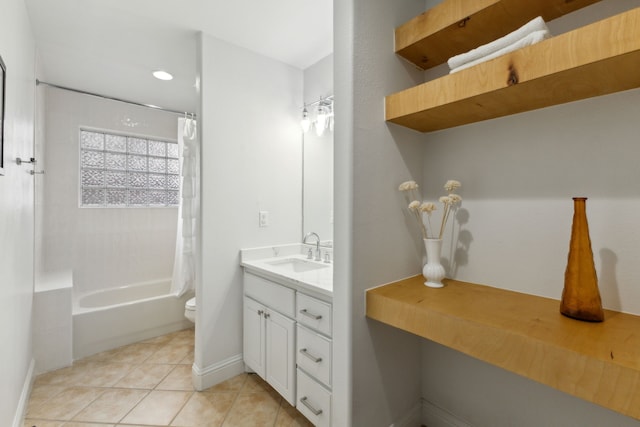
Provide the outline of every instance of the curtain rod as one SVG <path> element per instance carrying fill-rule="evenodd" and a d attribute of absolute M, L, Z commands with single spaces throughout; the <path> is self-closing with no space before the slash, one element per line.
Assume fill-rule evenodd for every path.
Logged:
<path fill-rule="evenodd" d="M 150 108 L 179 115 L 188 115 L 193 118 L 196 118 L 196 114 L 194 113 L 179 111 L 148 104 L 140 103 L 119 98 L 104 95 L 81 90 L 58 85 L 46 82 L 41 81 L 36 78 L 36 85 L 45 85 L 50 87 L 96 97 L 116 101 L 133 105 L 138 106 Z"/>

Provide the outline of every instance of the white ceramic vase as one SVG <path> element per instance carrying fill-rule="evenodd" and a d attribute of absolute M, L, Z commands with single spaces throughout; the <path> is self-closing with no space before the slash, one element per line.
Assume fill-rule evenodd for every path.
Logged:
<path fill-rule="evenodd" d="M 441 263 L 441 255 L 442 239 L 429 238 L 424 240 L 427 257 L 427 262 L 423 268 L 423 275 L 426 280 L 424 284 L 426 286 L 434 288 L 440 288 L 444 286 L 442 280 L 445 276 L 445 271 L 444 267 Z"/>

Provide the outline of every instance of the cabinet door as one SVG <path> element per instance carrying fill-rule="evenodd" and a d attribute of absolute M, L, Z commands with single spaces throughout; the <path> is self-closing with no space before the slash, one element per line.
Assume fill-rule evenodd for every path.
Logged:
<path fill-rule="evenodd" d="M 295 321 L 292 320 L 273 311 L 268 311 L 266 321 L 266 362 L 267 382 L 287 400 L 291 405 L 295 405 Z"/>
<path fill-rule="evenodd" d="M 265 318 L 264 320 L 265 307 L 248 297 L 244 297 L 244 303 L 243 348 L 243 356 L 245 364 L 265 380 Z"/>

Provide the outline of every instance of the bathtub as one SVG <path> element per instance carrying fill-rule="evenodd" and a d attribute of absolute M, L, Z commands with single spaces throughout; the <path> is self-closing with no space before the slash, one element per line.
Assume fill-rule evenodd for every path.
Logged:
<path fill-rule="evenodd" d="M 73 331 L 73 356 L 75 360 L 97 353 L 193 326 L 193 324 L 184 318 L 184 307 L 186 300 L 193 296 L 188 294 L 179 298 L 169 294 L 170 288 L 170 279 L 161 281 L 149 282 L 96 291 L 81 295 L 74 296 L 72 313 Z"/>

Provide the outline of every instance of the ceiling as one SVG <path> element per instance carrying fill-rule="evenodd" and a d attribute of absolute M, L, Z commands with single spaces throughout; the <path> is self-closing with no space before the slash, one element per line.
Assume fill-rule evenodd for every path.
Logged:
<path fill-rule="evenodd" d="M 333 0 L 67 0 L 25 0 L 36 40 L 41 65 L 36 75 L 41 81 L 141 103 L 182 111 L 195 112 L 198 100 L 195 88 L 196 72 L 196 43 L 198 31 L 302 69 L 306 68 L 332 52 L 332 30 Z M 151 71 L 164 68 L 175 76 L 172 81 L 161 81 L 151 77 Z"/>

